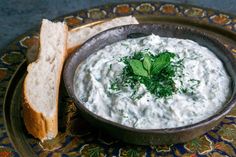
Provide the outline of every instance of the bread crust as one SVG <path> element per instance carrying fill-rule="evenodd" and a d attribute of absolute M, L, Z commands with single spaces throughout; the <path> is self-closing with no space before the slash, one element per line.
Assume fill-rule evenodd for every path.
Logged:
<path fill-rule="evenodd" d="M 57 112 L 51 117 L 50 118 L 43 116 L 43 114 L 39 112 L 35 111 L 28 101 L 25 90 L 25 84 L 24 82 L 23 89 L 23 117 L 26 128 L 28 132 L 36 138 L 41 139 L 39 140 L 43 141 L 46 139 L 47 139 L 48 132 L 51 132 L 52 136 L 56 136 L 58 132 L 58 123 L 57 116 L 58 118 Z"/>
<path fill-rule="evenodd" d="M 63 66 L 64 61 L 66 58 L 68 54 L 67 53 L 67 44 L 68 28 L 65 24 L 64 27 L 64 31 L 65 39 L 64 44 L 65 42 L 65 47 L 63 55 L 61 58 L 60 64 L 59 66 L 59 70 L 56 82 L 56 110 L 53 114 L 53 115 L 49 117 L 45 117 L 42 113 L 35 110 L 29 100 L 26 90 L 26 83 L 28 76 L 27 74 L 26 76 L 23 85 L 23 100 L 22 104 L 23 108 L 23 118 L 27 131 L 36 138 L 40 139 L 42 141 L 53 138 L 57 135 L 58 131 L 58 102 L 59 90 L 61 74 Z M 31 69 L 31 65 L 35 63 L 32 63 L 28 65 L 28 69 Z M 40 36 L 40 44 L 43 43 L 41 42 L 42 38 Z M 37 61 L 38 60 L 34 61 L 37 62 Z"/>

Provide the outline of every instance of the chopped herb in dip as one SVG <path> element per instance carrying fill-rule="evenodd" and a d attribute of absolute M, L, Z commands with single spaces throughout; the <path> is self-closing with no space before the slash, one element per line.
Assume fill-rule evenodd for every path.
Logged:
<path fill-rule="evenodd" d="M 133 89 L 135 94 L 137 89 L 142 83 L 152 95 L 153 94 L 158 98 L 170 96 L 174 94 L 177 90 L 174 80 L 173 80 L 176 74 L 176 72 L 179 68 L 183 68 L 180 63 L 176 63 L 171 60 L 177 56 L 175 54 L 167 51 L 162 52 L 157 55 L 153 55 L 149 53 L 140 51 L 136 53 L 132 56 L 127 56 L 121 59 L 126 65 L 123 69 L 122 75 L 117 78 L 115 82 L 111 83 L 111 89 L 118 91 L 123 87 L 129 86 Z"/>
<path fill-rule="evenodd" d="M 171 128 L 183 126 L 196 123 L 207 118 L 217 112 L 224 104 L 227 100 L 230 93 L 230 87 L 231 81 L 221 61 L 208 49 L 191 40 L 161 37 L 154 35 L 144 37 L 129 39 L 117 42 L 107 46 L 89 56 L 84 62 L 79 65 L 74 78 L 74 88 L 76 95 L 90 111 L 106 119 L 131 127 L 142 129 L 150 129 Z"/>

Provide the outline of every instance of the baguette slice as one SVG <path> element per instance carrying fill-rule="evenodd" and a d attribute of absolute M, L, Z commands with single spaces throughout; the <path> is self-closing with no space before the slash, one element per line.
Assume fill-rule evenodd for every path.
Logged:
<path fill-rule="evenodd" d="M 67 55 L 67 41 L 68 29 L 65 24 L 60 22 L 54 23 L 44 19 L 42 22 L 40 34 L 40 49 L 38 57 L 36 61 L 28 65 L 27 72 L 28 72 L 25 78 L 23 86 L 23 116 L 25 125 L 28 132 L 34 136 L 42 141 L 46 139 L 52 139 L 57 135 L 58 131 L 58 100 L 60 79 L 64 61 Z"/>
<path fill-rule="evenodd" d="M 95 25 L 85 25 L 84 27 L 80 27 L 73 29 L 69 31 L 67 44 L 68 46 L 68 53 L 73 52 L 73 50 L 77 48 L 90 38 L 101 32 L 106 30 L 112 28 L 125 25 L 133 24 L 137 24 L 139 23 L 134 16 L 125 16 L 123 17 L 118 17 L 110 20 L 104 21 L 99 21 L 95 23 L 93 24 Z"/>

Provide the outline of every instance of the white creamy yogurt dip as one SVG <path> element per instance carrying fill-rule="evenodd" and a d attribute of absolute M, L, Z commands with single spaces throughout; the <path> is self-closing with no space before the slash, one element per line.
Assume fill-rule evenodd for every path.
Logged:
<path fill-rule="evenodd" d="M 74 79 L 74 88 L 77 98 L 84 103 L 85 107 L 94 113 L 104 118 L 130 127 L 142 129 L 152 129 L 171 128 L 183 126 L 196 123 L 211 116 L 219 110 L 227 100 L 230 93 L 230 88 L 231 80 L 223 66 L 222 62 L 208 48 L 204 47 L 193 41 L 181 39 L 161 37 L 154 35 L 132 39 L 128 39 L 111 44 L 88 57 L 84 62 L 80 64 L 76 71 Z M 166 50 L 176 54 L 183 59 L 184 69 L 183 68 L 182 87 L 188 87 L 191 79 L 199 80 L 199 85 L 194 90 L 194 95 L 186 94 L 182 92 L 178 92 L 166 98 L 157 98 L 148 91 L 144 85 L 141 85 L 138 91 L 141 95 L 141 98 L 135 100 L 131 98 L 132 88 L 125 88 L 118 92 L 112 91 L 110 87 L 112 82 L 121 74 L 125 64 L 119 60 L 123 57 L 133 55 L 134 53 L 148 48 L 150 53 L 157 54 Z M 174 80 L 177 87 L 180 87 L 181 81 L 177 76 Z"/>

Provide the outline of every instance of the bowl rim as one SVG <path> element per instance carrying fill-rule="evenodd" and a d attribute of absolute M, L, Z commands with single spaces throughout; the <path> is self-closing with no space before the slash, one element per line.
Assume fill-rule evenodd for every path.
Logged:
<path fill-rule="evenodd" d="M 193 29 L 192 27 L 180 24 L 160 23 L 157 23 L 153 24 L 133 24 L 112 28 L 99 33 L 86 41 L 80 47 L 75 49 L 74 51 L 66 60 L 63 71 L 63 79 L 68 95 L 72 98 L 75 103 L 77 108 L 88 114 L 97 120 L 98 120 L 109 125 L 111 125 L 117 128 L 138 133 L 150 134 L 154 133 L 178 133 L 184 131 L 189 131 L 209 124 L 219 120 L 219 119 L 223 118 L 233 109 L 236 104 L 236 93 L 233 97 L 233 90 L 232 92 L 228 99 L 224 104 L 223 107 L 214 114 L 207 118 L 196 123 L 191 124 L 173 128 L 150 129 L 144 129 L 134 128 L 129 126 L 123 125 L 117 122 L 112 121 L 104 118 L 94 113 L 88 109 L 83 105 L 84 103 L 79 100 L 76 96 L 74 91 L 74 87 L 73 85 L 71 89 L 70 83 L 72 84 L 67 77 L 70 72 L 68 70 L 71 65 L 71 61 L 75 55 L 76 56 L 79 53 L 81 48 L 85 46 L 93 40 L 97 39 L 102 35 L 111 31 L 113 31 L 117 29 L 131 27 L 135 25 L 137 25 L 134 27 L 153 25 L 164 27 L 171 27 L 175 28 L 180 27 L 192 33 L 196 33 L 200 35 L 217 44 L 219 48 L 223 50 L 228 53 L 228 55 L 227 60 L 236 67 L 236 59 L 233 55 L 228 48 L 227 48 L 219 41 L 217 37 L 213 36 L 209 36 L 206 32 L 207 31 L 200 32 L 203 30 L 199 28 L 197 29 Z M 234 88 L 236 84 L 231 78 L 231 84 Z M 74 81 L 74 76 L 76 71 L 73 74 L 73 79 Z M 228 71 L 226 67 L 224 65 L 224 68 Z M 230 78 L 233 76 L 229 74 Z M 222 60 L 217 56 L 218 59 Z M 75 69 L 80 65 L 78 64 L 76 68 Z"/>

